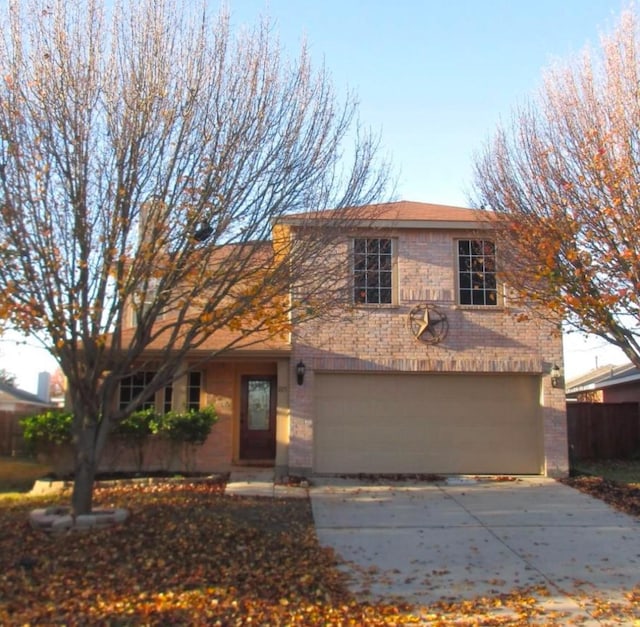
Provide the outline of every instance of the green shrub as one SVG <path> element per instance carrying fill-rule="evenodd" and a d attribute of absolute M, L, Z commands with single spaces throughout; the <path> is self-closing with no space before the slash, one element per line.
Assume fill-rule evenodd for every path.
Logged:
<path fill-rule="evenodd" d="M 147 442 L 149 437 L 153 432 L 153 425 L 159 420 L 153 408 L 135 411 L 125 418 L 119 421 L 113 426 L 112 433 L 115 438 L 111 452 L 115 462 L 120 451 L 120 447 L 124 446 L 132 452 L 137 472 L 142 472 L 145 456 Z"/>
<path fill-rule="evenodd" d="M 117 423 L 114 427 L 113 434 L 131 440 L 141 441 L 146 439 L 153 431 L 153 425 L 158 421 L 158 417 L 153 409 L 137 410 Z"/>
<path fill-rule="evenodd" d="M 175 443 L 202 444 L 206 441 L 213 425 L 218 419 L 215 409 L 210 406 L 200 410 L 191 410 L 187 412 L 176 412 L 172 411 L 157 417 L 157 421 L 152 426 L 152 431 L 163 436 Z"/>
<path fill-rule="evenodd" d="M 52 410 L 23 418 L 19 421 L 23 431 L 23 438 L 26 445 L 32 452 L 40 447 L 70 443 L 72 439 L 72 428 L 73 414 L 71 413 L 59 410 Z"/>
<path fill-rule="evenodd" d="M 169 412 L 163 415 L 155 413 L 153 409 L 136 411 L 113 426 L 111 435 L 116 436 L 120 444 L 132 449 L 137 470 L 141 471 L 144 466 L 144 457 L 149 435 L 158 435 L 170 444 L 170 459 L 181 453 L 183 466 L 188 470 L 193 464 L 194 449 L 205 442 L 211 431 L 212 426 L 218 419 L 215 409 L 210 406 L 200 410 L 194 410 L 183 412 Z M 57 455 L 58 446 L 72 443 L 72 431 L 73 413 L 57 410 L 52 410 L 23 418 L 20 422 L 26 449 L 32 454 Z"/>

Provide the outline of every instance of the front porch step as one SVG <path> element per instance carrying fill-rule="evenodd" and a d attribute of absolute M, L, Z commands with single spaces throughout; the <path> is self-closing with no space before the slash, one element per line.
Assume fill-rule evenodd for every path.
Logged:
<path fill-rule="evenodd" d="M 281 485 L 275 484 L 275 471 L 273 467 L 269 468 L 259 467 L 237 467 L 231 470 L 229 479 L 226 485 L 225 494 L 235 496 L 253 496 L 286 498 L 307 497 L 308 491 L 304 487 Z"/>
<path fill-rule="evenodd" d="M 225 494 L 237 496 L 263 496 L 274 497 L 274 468 L 252 467 L 232 468 L 225 490 Z"/>

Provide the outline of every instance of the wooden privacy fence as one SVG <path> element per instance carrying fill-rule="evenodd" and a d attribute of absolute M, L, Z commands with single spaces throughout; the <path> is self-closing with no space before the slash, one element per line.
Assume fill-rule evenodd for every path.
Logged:
<path fill-rule="evenodd" d="M 567 410 L 569 450 L 571 461 L 607 459 L 627 459 L 640 454 L 640 404 L 632 402 L 625 403 L 567 403 Z"/>
<path fill-rule="evenodd" d="M 22 452 L 23 447 L 22 432 L 19 423 L 20 418 L 33 413 L 33 411 L 4 411 L 0 410 L 0 455 L 9 456 Z"/>

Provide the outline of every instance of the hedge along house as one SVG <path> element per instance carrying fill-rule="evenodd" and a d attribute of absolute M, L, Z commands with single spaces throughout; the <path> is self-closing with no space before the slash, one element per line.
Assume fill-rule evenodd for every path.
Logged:
<path fill-rule="evenodd" d="M 325 316 L 295 325 L 284 338 L 257 337 L 252 346 L 217 354 L 217 348 L 229 344 L 225 332 L 216 332 L 185 361 L 183 375 L 149 401 L 158 410 L 197 408 L 213 403 L 220 418 L 204 446 L 198 451 L 196 462 L 199 470 L 226 470 L 234 465 L 257 464 L 274 465 L 278 474 L 409 473 L 567 474 L 568 466 L 564 390 L 553 386 L 550 374 L 554 365 L 562 367 L 562 342 L 555 328 L 541 320 L 517 321 L 506 290 L 495 276 L 499 259 L 485 211 L 411 202 L 401 202 L 358 208 L 358 220 L 325 251 L 330 261 L 343 260 L 350 303 Z M 303 230 L 309 234 L 309 221 L 331 217 L 328 211 L 282 218 L 274 228 L 293 243 Z M 132 397 L 147 375 L 142 372 L 121 383 L 120 403 Z M 152 369 L 152 350 L 146 358 Z"/>

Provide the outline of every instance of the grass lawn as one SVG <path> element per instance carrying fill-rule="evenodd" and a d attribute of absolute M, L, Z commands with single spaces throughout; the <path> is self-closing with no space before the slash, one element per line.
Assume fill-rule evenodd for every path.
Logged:
<path fill-rule="evenodd" d="M 32 460 L 12 457 L 0 457 L 0 494 L 5 493 L 24 493 L 30 491 L 33 486 L 35 480 L 44 476 L 52 470 L 49 466 L 42 465 Z"/>
<path fill-rule="evenodd" d="M 640 517 L 640 461 L 634 460 L 605 460 L 594 462 L 579 462 L 572 470 L 572 477 L 562 481 L 565 483 L 604 501 L 615 508 L 633 516 Z"/>
<path fill-rule="evenodd" d="M 604 460 L 589 462 L 585 461 L 577 463 L 574 468 L 575 474 L 582 474 L 592 476 L 601 477 L 608 480 L 627 484 L 640 486 L 640 460 Z"/>

